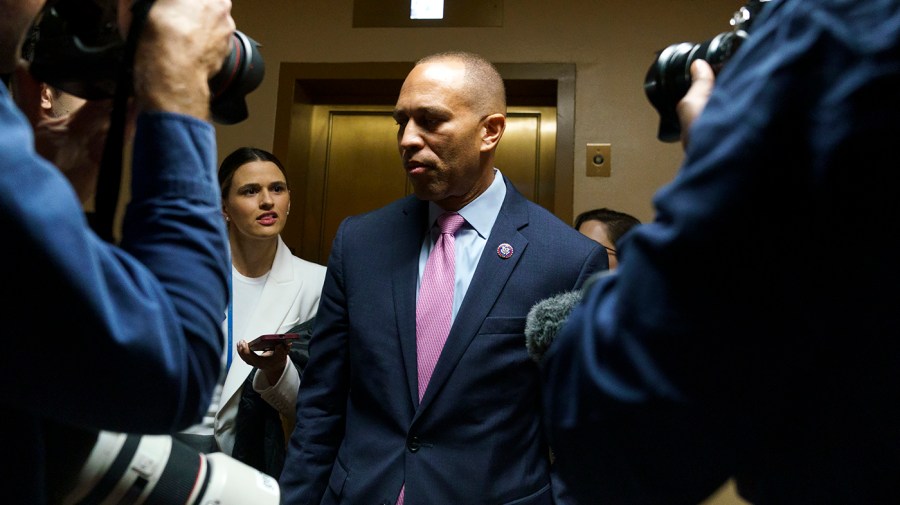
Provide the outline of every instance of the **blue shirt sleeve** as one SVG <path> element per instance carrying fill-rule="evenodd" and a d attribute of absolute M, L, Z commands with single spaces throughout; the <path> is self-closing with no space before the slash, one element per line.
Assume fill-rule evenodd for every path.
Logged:
<path fill-rule="evenodd" d="M 221 323 L 227 301 L 228 252 L 215 174 L 216 160 L 214 130 L 210 124 L 184 116 L 162 113 L 143 114 L 139 118 L 133 150 L 131 197 L 123 221 L 121 245 L 106 244 L 91 231 L 75 193 L 57 169 L 34 153 L 31 129 L 12 102 L 6 89 L 0 87 L 0 202 L 0 222 L 6 238 L 2 247 L 3 340 L 7 347 L 0 355 L 0 367 L 7 382 L 5 407 L 35 416 L 96 429 L 148 433 L 167 433 L 186 427 L 200 419 L 219 375 L 222 346 Z"/>

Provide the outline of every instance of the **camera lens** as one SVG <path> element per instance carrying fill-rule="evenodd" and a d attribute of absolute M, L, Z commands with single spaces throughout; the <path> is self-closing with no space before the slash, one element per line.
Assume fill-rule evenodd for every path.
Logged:
<path fill-rule="evenodd" d="M 737 49 L 746 34 L 742 32 L 723 32 L 711 39 L 699 44 L 682 43 L 670 45 L 661 52 L 646 74 L 644 86 L 646 96 L 659 113 L 661 120 L 658 135 L 659 139 L 666 142 L 677 141 L 680 137 L 680 125 L 675 109 L 676 105 L 687 92 L 691 84 L 690 67 L 695 60 L 702 59 L 708 62 L 716 75 Z"/>
<path fill-rule="evenodd" d="M 125 504 L 140 503 L 160 505 L 197 505 L 231 503 L 250 503 L 258 505 L 277 505 L 280 499 L 280 490 L 276 479 L 250 466 L 222 453 L 203 454 L 190 446 L 169 435 L 141 435 L 102 431 L 96 434 L 62 426 L 63 431 L 50 433 L 56 435 L 50 447 L 56 474 L 63 479 L 48 481 L 50 495 L 54 497 L 53 503 L 76 503 L 80 504 L 107 503 Z M 93 443 L 83 455 L 83 462 L 71 461 L 72 437 L 78 442 Z"/>
<path fill-rule="evenodd" d="M 690 78 L 689 67 L 693 60 L 690 55 L 696 55 L 698 46 L 688 43 L 680 43 L 669 46 L 659 53 L 658 57 L 649 69 L 645 79 L 644 86 L 645 93 L 651 103 L 657 110 L 660 116 L 660 123 L 658 137 L 661 141 L 670 142 L 677 140 L 680 136 L 680 124 L 674 107 L 684 95 L 690 85 Z M 685 67 L 689 71 L 685 75 Z"/>
<path fill-rule="evenodd" d="M 235 124 L 247 118 L 248 114 L 245 97 L 261 83 L 265 73 L 264 62 L 258 49 L 259 43 L 237 30 L 232 37 L 232 49 L 219 72 L 209 80 L 209 84 L 212 98 L 210 108 L 213 120 L 222 124 Z"/>
<path fill-rule="evenodd" d="M 677 103 L 684 97 L 691 85 L 690 67 L 695 60 L 702 59 L 710 64 L 715 74 L 718 74 L 722 67 L 738 49 L 742 42 L 749 36 L 748 31 L 752 22 L 761 10 L 771 0 L 750 0 L 735 13 L 730 22 L 733 30 L 721 33 L 709 40 L 698 44 L 686 43 L 673 44 L 658 53 L 656 59 L 647 72 L 644 84 L 645 93 L 651 103 L 657 110 L 660 116 L 658 139 L 665 142 L 677 141 L 680 137 L 680 125 L 676 112 Z"/>
<path fill-rule="evenodd" d="M 46 6 L 32 28 L 29 41 L 23 54 L 30 63 L 30 71 L 35 78 L 73 95 L 90 100 L 112 98 L 115 94 L 124 60 L 125 44 L 120 37 L 111 13 L 85 7 L 94 5 L 92 0 L 71 0 Z M 209 80 L 211 95 L 210 112 L 213 120 L 223 124 L 234 124 L 248 118 L 245 96 L 256 89 L 263 79 L 265 70 L 258 43 L 237 30 L 232 37 L 232 47 L 219 72 Z"/>

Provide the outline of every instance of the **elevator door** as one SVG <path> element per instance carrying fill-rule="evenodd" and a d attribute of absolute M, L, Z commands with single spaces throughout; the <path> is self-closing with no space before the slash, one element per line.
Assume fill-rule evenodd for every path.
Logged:
<path fill-rule="evenodd" d="M 396 136 L 398 128 L 392 117 L 393 106 L 306 105 L 293 116 L 305 125 L 292 124 L 291 149 L 288 166 L 292 189 L 292 214 L 283 237 L 299 257 L 326 264 L 334 236 L 341 221 L 348 216 L 373 210 L 412 192 L 401 165 Z M 508 109 L 506 130 L 498 147 L 495 164 L 525 197 L 553 211 L 556 150 L 556 107 L 512 106 Z M 301 186 L 294 181 L 304 181 Z"/>

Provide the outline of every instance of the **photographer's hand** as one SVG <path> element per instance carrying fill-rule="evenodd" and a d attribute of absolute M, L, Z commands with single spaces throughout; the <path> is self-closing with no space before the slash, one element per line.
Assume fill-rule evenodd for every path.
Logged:
<path fill-rule="evenodd" d="M 692 83 L 687 93 L 677 104 L 676 109 L 681 126 L 681 140 L 683 148 L 687 148 L 689 141 L 689 134 L 691 125 L 704 109 L 715 83 L 715 73 L 706 60 L 698 59 L 693 62 L 690 68 Z"/>
<path fill-rule="evenodd" d="M 230 13 L 231 0 L 156 0 L 151 7 L 135 54 L 134 75 L 135 96 L 141 109 L 181 113 L 205 119 L 209 117 L 210 94 L 207 80 L 217 72 L 230 51 L 235 25 Z M 130 0 L 119 0 L 119 27 L 130 26 Z"/>

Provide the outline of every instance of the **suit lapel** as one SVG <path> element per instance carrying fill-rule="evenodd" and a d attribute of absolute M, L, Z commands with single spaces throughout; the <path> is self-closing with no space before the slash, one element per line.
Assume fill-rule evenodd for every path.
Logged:
<path fill-rule="evenodd" d="M 471 282 L 430 380 L 419 410 L 424 410 L 446 382 L 493 307 L 519 261 L 527 246 L 528 240 L 518 231 L 528 224 L 528 216 L 524 198 L 506 180 L 507 194 L 486 244 Z M 513 249 L 513 255 L 507 259 L 502 259 L 498 253 L 498 247 L 502 244 L 510 244 Z"/>
<path fill-rule="evenodd" d="M 403 361 L 412 405 L 417 405 L 418 399 L 416 332 L 415 316 L 416 312 L 416 287 L 418 275 L 418 260 L 422 242 L 427 231 L 428 203 L 411 196 L 403 209 L 402 225 L 397 227 L 396 232 L 401 234 L 394 239 L 394 230 L 391 230 L 393 244 L 391 249 L 395 252 L 392 273 L 392 289 L 395 306 L 395 315 Z"/>
<path fill-rule="evenodd" d="M 294 272 L 290 251 L 279 236 L 278 248 L 272 269 L 266 281 L 258 303 L 246 327 L 244 334 L 233 336 L 233 347 L 241 338 L 249 341 L 263 334 L 277 332 L 283 324 L 291 306 L 295 300 L 295 295 L 299 290 L 297 283 L 303 281 Z M 223 402 L 231 397 L 243 383 L 253 368 L 239 357 L 235 348 L 232 363 L 228 371 L 222 394 Z"/>

